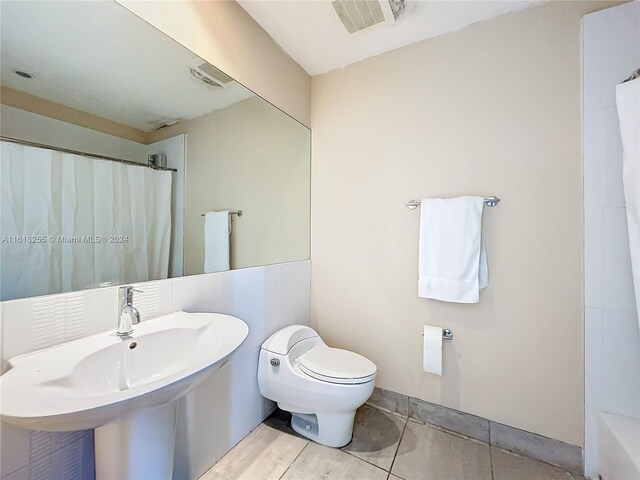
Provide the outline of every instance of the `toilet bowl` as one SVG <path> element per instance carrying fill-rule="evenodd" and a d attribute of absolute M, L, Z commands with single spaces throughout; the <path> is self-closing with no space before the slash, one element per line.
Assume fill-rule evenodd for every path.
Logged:
<path fill-rule="evenodd" d="M 277 332 L 267 339 L 261 347 L 258 371 L 258 382 L 260 391 L 263 396 L 276 402 L 281 409 L 292 413 L 291 427 L 298 433 L 318 443 L 333 447 L 342 447 L 351 441 L 355 411 L 366 402 L 373 392 L 377 366 L 364 357 L 353 352 L 328 347 L 313 329 L 300 325 L 292 325 Z"/>

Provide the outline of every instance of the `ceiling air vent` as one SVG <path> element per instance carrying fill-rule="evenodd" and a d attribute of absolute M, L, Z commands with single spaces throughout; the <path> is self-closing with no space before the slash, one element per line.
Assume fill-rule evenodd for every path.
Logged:
<path fill-rule="evenodd" d="M 190 67 L 190 71 L 193 76 L 209 86 L 216 87 L 224 87 L 228 84 L 233 81 L 233 79 L 217 68 L 206 62 L 195 67 Z"/>
<path fill-rule="evenodd" d="M 372 26 L 380 24 L 393 24 L 405 7 L 404 0 L 334 0 L 332 4 L 338 16 L 349 33 L 352 34 Z"/>

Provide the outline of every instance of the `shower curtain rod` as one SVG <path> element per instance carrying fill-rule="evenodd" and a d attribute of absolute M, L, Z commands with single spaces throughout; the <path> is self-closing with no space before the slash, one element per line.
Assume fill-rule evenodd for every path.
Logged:
<path fill-rule="evenodd" d="M 103 160 L 112 161 L 129 165 L 147 167 L 156 170 L 176 172 L 178 169 L 166 167 L 158 167 L 129 160 L 89 153 L 48 145 L 13 138 L 4 136 L 0 136 L 0 141 L 41 148 L 82 156 L 90 158 Z"/>

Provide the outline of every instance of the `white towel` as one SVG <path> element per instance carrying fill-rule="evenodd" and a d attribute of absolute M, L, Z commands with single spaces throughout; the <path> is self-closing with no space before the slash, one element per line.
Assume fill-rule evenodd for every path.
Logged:
<path fill-rule="evenodd" d="M 419 248 L 419 282 L 418 293 L 420 297 L 460 303 L 477 303 L 479 299 L 479 290 L 488 286 L 488 269 L 481 231 L 481 222 L 484 199 L 480 197 L 460 197 L 449 199 L 424 199 L 421 203 L 421 214 Z"/>
<path fill-rule="evenodd" d="M 230 269 L 230 247 L 229 249 L 230 220 L 228 211 L 224 211 L 214 212 L 213 211 L 205 213 L 205 224 L 204 228 L 205 252 L 204 272 L 209 273 L 221 271 L 226 271 Z"/>

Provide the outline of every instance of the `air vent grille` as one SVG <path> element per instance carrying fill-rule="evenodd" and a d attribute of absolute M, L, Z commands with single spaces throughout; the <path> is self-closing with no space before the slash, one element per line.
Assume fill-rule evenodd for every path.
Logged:
<path fill-rule="evenodd" d="M 385 17 L 379 0 L 334 0 L 332 4 L 337 14 L 347 30 L 351 34 L 377 24 L 385 22 Z"/>
<path fill-rule="evenodd" d="M 204 63 L 200 65 L 199 64 L 198 69 L 209 76 L 212 77 L 221 84 L 224 85 L 234 80 L 233 79 L 217 68 L 212 65 L 208 63 Z"/>

